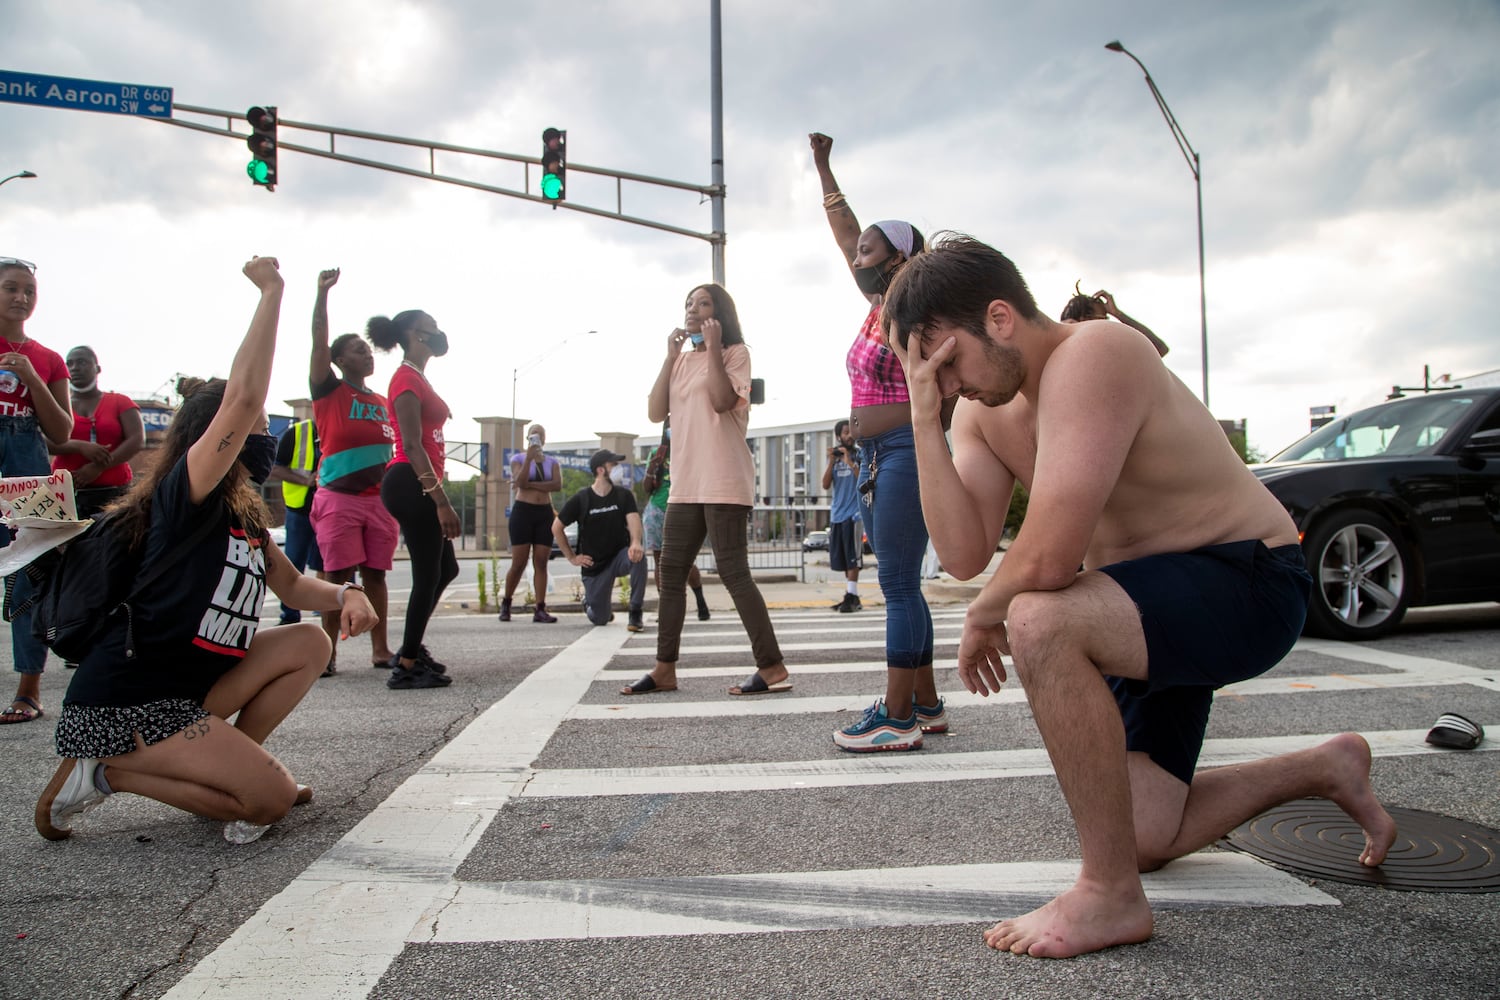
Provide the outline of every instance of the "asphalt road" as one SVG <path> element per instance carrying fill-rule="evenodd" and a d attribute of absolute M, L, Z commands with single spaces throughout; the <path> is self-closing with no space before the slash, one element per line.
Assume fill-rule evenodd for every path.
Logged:
<path fill-rule="evenodd" d="M 649 666 L 655 640 L 565 614 L 557 625 L 497 621 L 453 605 L 432 623 L 427 641 L 456 679 L 447 690 L 389 692 L 357 639 L 341 651 L 342 673 L 319 684 L 268 745 L 317 795 L 252 846 L 226 844 L 218 825 L 124 794 L 87 815 L 69 842 L 45 843 L 32 830 L 31 806 L 53 768 L 52 727 L 68 676 L 55 662 L 44 678 L 45 720 L 0 728 L 0 767 L 10 807 L 0 814 L 1 997 L 457 998 L 462 997 L 1500 997 L 1500 895 L 1398 892 L 1295 876 L 1237 853 L 1211 849 L 1172 865 L 1147 883 L 1158 914 L 1152 941 L 1060 963 L 991 953 L 978 936 L 995 919 L 1032 907 L 1072 878 L 1078 854 L 1070 823 L 1019 690 L 987 702 L 952 694 L 953 731 L 914 754 L 844 755 L 829 734 L 870 701 L 881 682 L 882 617 L 873 594 L 863 615 L 830 615 L 824 586 L 766 586 L 795 687 L 789 695 L 731 699 L 725 690 L 748 671 L 744 635 L 719 592 L 713 621 L 687 623 L 679 693 L 627 700 L 614 692 Z M 1229 763 L 1354 728 L 1376 743 L 1375 786 L 1385 803 L 1500 826 L 1500 607 L 1416 611 L 1394 637 L 1364 646 L 1306 641 L 1266 678 L 1221 693 L 1211 722 L 1207 758 Z M 1478 752 L 1428 752 L 1420 737 L 1443 710 L 1457 710 L 1491 729 Z M 955 692 L 951 667 L 962 607 L 936 607 L 940 681 Z"/>

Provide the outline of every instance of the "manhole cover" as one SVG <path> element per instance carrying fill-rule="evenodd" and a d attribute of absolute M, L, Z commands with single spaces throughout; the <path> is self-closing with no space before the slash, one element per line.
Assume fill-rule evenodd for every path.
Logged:
<path fill-rule="evenodd" d="M 1308 798 L 1284 804 L 1258 816 L 1230 832 L 1217 845 L 1253 855 L 1294 873 L 1345 883 L 1408 891 L 1479 893 L 1500 891 L 1500 832 L 1444 815 L 1411 809 L 1387 808 L 1398 827 L 1397 837 L 1383 865 L 1372 869 L 1359 864 L 1358 857 L 1365 844 L 1362 830 L 1330 800 Z"/>

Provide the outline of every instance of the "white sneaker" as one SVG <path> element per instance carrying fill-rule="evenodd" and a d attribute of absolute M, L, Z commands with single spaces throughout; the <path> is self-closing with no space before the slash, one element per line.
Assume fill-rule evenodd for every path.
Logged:
<path fill-rule="evenodd" d="M 69 759 L 63 761 L 44 791 L 36 806 L 34 820 L 39 833 L 47 840 L 60 840 L 71 835 L 71 821 L 104 800 L 107 796 L 95 786 L 94 775 L 98 759 Z"/>

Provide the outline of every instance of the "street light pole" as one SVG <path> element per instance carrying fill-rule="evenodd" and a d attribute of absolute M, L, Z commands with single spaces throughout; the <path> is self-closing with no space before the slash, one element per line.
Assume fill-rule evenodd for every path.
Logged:
<path fill-rule="evenodd" d="M 524 363 L 513 368 L 511 425 L 510 430 L 510 451 L 512 456 L 516 451 L 517 386 L 519 374 L 523 371 L 529 371 L 566 345 L 575 336 L 569 336 L 562 339 L 547 350 Z M 590 330 L 576 336 L 582 337 L 596 335 L 598 331 Z M 504 466 L 508 471 L 510 460 L 507 456 Z"/>
<path fill-rule="evenodd" d="M 16 174 L 11 175 L 0 180 L 0 185 L 2 185 L 10 180 L 19 178 L 26 179 L 36 178 L 38 175 L 28 170 L 24 170 Z"/>
<path fill-rule="evenodd" d="M 1206 293 L 1201 171 L 1201 161 L 1199 155 L 1190 144 L 1146 67 L 1137 57 L 1116 40 L 1106 44 L 1107 49 L 1128 55 L 1143 72 L 1147 84 L 1162 113 L 1167 124 L 1195 179 L 1197 208 L 1198 248 L 1200 279 L 1200 341 L 1202 376 L 1202 402 L 1209 408 L 1208 345 L 1206 315 Z"/>

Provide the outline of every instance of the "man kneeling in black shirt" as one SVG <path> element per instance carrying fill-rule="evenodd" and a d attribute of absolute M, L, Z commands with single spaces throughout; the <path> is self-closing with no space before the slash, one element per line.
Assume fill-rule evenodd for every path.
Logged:
<path fill-rule="evenodd" d="M 593 483 L 568 499 L 553 522 L 552 531 L 561 551 L 571 564 L 580 567 L 585 594 L 584 607 L 589 620 L 596 625 L 606 625 L 611 619 L 611 594 L 616 578 L 628 575 L 630 579 L 629 615 L 628 630 L 638 633 L 644 629 L 642 607 L 647 571 L 642 542 L 642 523 L 633 494 L 613 483 L 609 475 L 616 463 L 625 461 L 625 456 L 603 449 L 591 455 L 590 466 L 595 478 Z M 565 534 L 565 526 L 578 523 L 578 553 L 574 552 Z"/>

